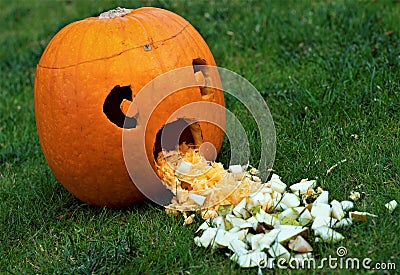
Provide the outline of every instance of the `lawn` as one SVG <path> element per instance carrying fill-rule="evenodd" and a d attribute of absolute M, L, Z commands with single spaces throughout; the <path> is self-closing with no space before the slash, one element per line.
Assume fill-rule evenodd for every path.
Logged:
<path fill-rule="evenodd" d="M 313 243 L 317 260 L 335 255 L 339 245 L 348 248 L 348 257 L 369 258 L 375 263 L 394 262 L 400 271 L 400 208 L 390 214 L 383 205 L 393 199 L 400 200 L 400 3 L 395 1 L 184 1 L 24 1 L 0 1 L 0 191 L 0 273 L 63 273 L 188 274 L 256 274 L 258 269 L 242 270 L 221 251 L 214 251 L 198 248 L 193 241 L 195 229 L 201 222 L 199 218 L 191 226 L 182 226 L 182 219 L 168 217 L 162 208 L 149 203 L 121 210 L 95 208 L 82 203 L 67 192 L 51 173 L 42 154 L 36 130 L 33 103 L 33 83 L 36 66 L 45 47 L 55 33 L 68 23 L 91 16 L 117 6 L 132 8 L 143 6 L 155 6 L 168 9 L 181 15 L 194 25 L 203 36 L 211 49 L 218 65 L 238 73 L 250 81 L 267 101 L 275 123 L 277 138 L 277 148 L 274 169 L 288 184 L 297 182 L 303 178 L 318 178 L 319 184 L 338 200 L 348 199 L 352 190 L 361 192 L 362 196 L 355 204 L 358 210 L 371 212 L 379 216 L 341 231 L 347 239 L 338 244 Z M 235 100 L 227 99 L 227 107 L 240 118 L 249 136 L 252 154 L 250 162 L 256 165 L 260 155 L 259 140 L 246 110 Z M 326 268 L 309 273 L 357 273 L 362 271 L 330 269 Z M 218 160 L 227 163 L 229 155 L 228 144 L 225 143 Z M 326 175 L 327 168 L 345 159 L 330 174 Z M 367 272 L 390 273 L 395 271 L 371 270 Z M 288 271 L 275 269 L 278 274 Z M 305 272 L 293 270 L 294 275 Z"/>

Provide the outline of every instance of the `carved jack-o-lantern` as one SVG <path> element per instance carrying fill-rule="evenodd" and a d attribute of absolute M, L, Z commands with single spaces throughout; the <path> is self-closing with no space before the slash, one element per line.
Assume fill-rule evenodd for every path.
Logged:
<path fill-rule="evenodd" d="M 134 115 L 128 115 L 127 110 L 131 111 L 130 104 L 143 87 L 158 76 L 177 68 L 192 66 L 192 78 L 204 83 L 207 73 L 199 71 L 195 65 L 208 65 L 215 66 L 215 61 L 208 47 L 198 32 L 186 20 L 171 12 L 156 8 L 143 8 L 132 10 L 118 8 L 95 17 L 89 18 L 69 24 L 56 34 L 47 47 L 37 67 L 35 82 L 35 113 L 39 138 L 46 160 L 54 174 L 64 187 L 79 199 L 92 205 L 115 207 L 122 207 L 143 201 L 144 197 L 132 181 L 126 169 L 122 148 L 122 132 L 129 128 L 132 137 L 140 126 L 141 105 L 135 106 Z M 167 128 L 185 129 L 180 137 L 178 142 L 210 142 L 219 150 L 223 137 L 223 130 L 211 123 L 201 121 L 194 127 L 188 127 L 190 123 L 183 118 L 167 123 L 167 119 L 178 109 L 192 102 L 209 102 L 224 105 L 223 91 L 219 89 L 198 86 L 186 88 L 173 93 L 164 99 L 154 110 L 146 127 L 145 147 L 149 163 L 154 166 L 154 158 L 161 149 L 160 133 Z M 220 112 L 217 116 L 224 117 L 226 113 Z M 213 87 L 219 87 L 221 83 L 213 83 Z"/>

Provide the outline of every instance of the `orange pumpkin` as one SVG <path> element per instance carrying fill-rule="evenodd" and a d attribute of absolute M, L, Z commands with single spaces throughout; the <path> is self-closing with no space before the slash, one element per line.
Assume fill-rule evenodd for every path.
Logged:
<path fill-rule="evenodd" d="M 91 205 L 113 207 L 123 207 L 142 202 L 145 198 L 132 181 L 125 166 L 122 148 L 122 134 L 125 128 L 130 128 L 134 137 L 137 126 L 137 116 L 129 117 L 126 112 L 129 104 L 144 86 L 158 76 L 177 68 L 198 65 L 208 65 L 215 66 L 215 61 L 208 47 L 198 32 L 183 18 L 171 12 L 156 8 L 143 8 L 132 10 L 118 8 L 96 17 L 89 18 L 69 24 L 57 33 L 47 46 L 37 66 L 34 90 L 35 111 L 38 134 L 45 158 L 58 181 L 69 191 L 79 199 Z M 223 90 L 214 88 L 190 87 L 178 91 L 168 96 L 157 106 L 152 114 L 146 129 L 145 148 L 149 162 L 154 167 L 154 157 L 160 150 L 160 133 L 167 127 L 173 128 L 183 123 L 186 128 L 180 137 L 180 141 L 195 142 L 211 142 L 219 151 L 223 138 L 223 130 L 212 123 L 199 122 L 201 133 L 197 135 L 187 127 L 189 123 L 183 118 L 167 124 L 167 120 L 176 110 L 192 102 L 211 102 L 224 106 Z M 193 79 L 199 80 L 198 70 L 192 69 Z M 212 86 L 216 87 L 221 86 L 218 78 Z M 224 118 L 226 113 L 220 112 L 217 116 Z M 141 106 L 136 106 L 140 118 Z M 205 76 L 200 73 L 200 79 Z"/>

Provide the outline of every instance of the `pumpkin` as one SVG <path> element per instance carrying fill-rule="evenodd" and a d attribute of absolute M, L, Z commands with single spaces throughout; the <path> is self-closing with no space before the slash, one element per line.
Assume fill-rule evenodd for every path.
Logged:
<path fill-rule="evenodd" d="M 111 207 L 124 207 L 145 201 L 145 197 L 131 179 L 124 160 L 122 146 L 123 131 L 130 131 L 129 136 L 134 139 L 140 128 L 146 126 L 144 143 L 147 159 L 151 166 L 155 169 L 155 157 L 161 150 L 160 136 L 168 128 L 170 133 L 176 133 L 175 129 L 180 129 L 179 143 L 185 142 L 198 144 L 203 142 L 214 145 L 217 151 L 220 149 L 224 135 L 223 128 L 213 123 L 189 120 L 184 117 L 178 117 L 171 121 L 171 117 L 177 110 L 194 102 L 208 102 L 224 106 L 223 93 L 218 75 L 210 78 L 210 72 L 196 65 L 216 65 L 212 54 L 204 40 L 191 24 L 177 14 L 158 8 L 146 7 L 132 10 L 119 8 L 68 25 L 59 31 L 48 44 L 37 66 L 34 87 L 34 99 L 36 122 L 39 139 L 46 161 L 58 181 L 70 192 L 79 199 L 91 205 Z M 141 109 L 147 107 L 146 98 L 151 101 L 157 91 L 146 91 L 139 104 L 133 107 L 131 103 L 142 89 L 158 77 L 177 68 L 191 68 L 188 78 L 200 85 L 186 87 L 168 95 L 155 107 L 145 126 L 141 124 Z M 214 114 L 223 122 L 225 117 L 225 112 L 221 111 Z M 211 79 L 211 89 L 204 84 Z M 169 144 L 171 150 L 176 144 Z M 138 160 L 137 165 L 141 165 L 142 160 Z"/>

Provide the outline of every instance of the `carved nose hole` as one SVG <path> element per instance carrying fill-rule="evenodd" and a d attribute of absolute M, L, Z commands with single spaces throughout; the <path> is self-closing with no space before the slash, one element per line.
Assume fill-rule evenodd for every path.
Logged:
<path fill-rule="evenodd" d="M 132 128 L 136 128 L 137 124 L 137 119 L 138 113 L 131 117 L 126 116 L 127 113 L 132 100 L 132 91 L 130 86 L 125 86 L 121 87 L 117 84 L 110 92 L 106 98 L 103 107 L 103 112 L 111 122 L 120 128 L 130 129 Z"/>
<path fill-rule="evenodd" d="M 213 94 L 213 89 L 209 87 L 210 86 L 210 75 L 205 65 L 207 65 L 207 61 L 201 58 L 197 58 L 193 60 L 192 64 L 194 72 L 195 78 L 195 79 L 200 88 L 200 91 L 202 99 L 209 99 Z"/>

